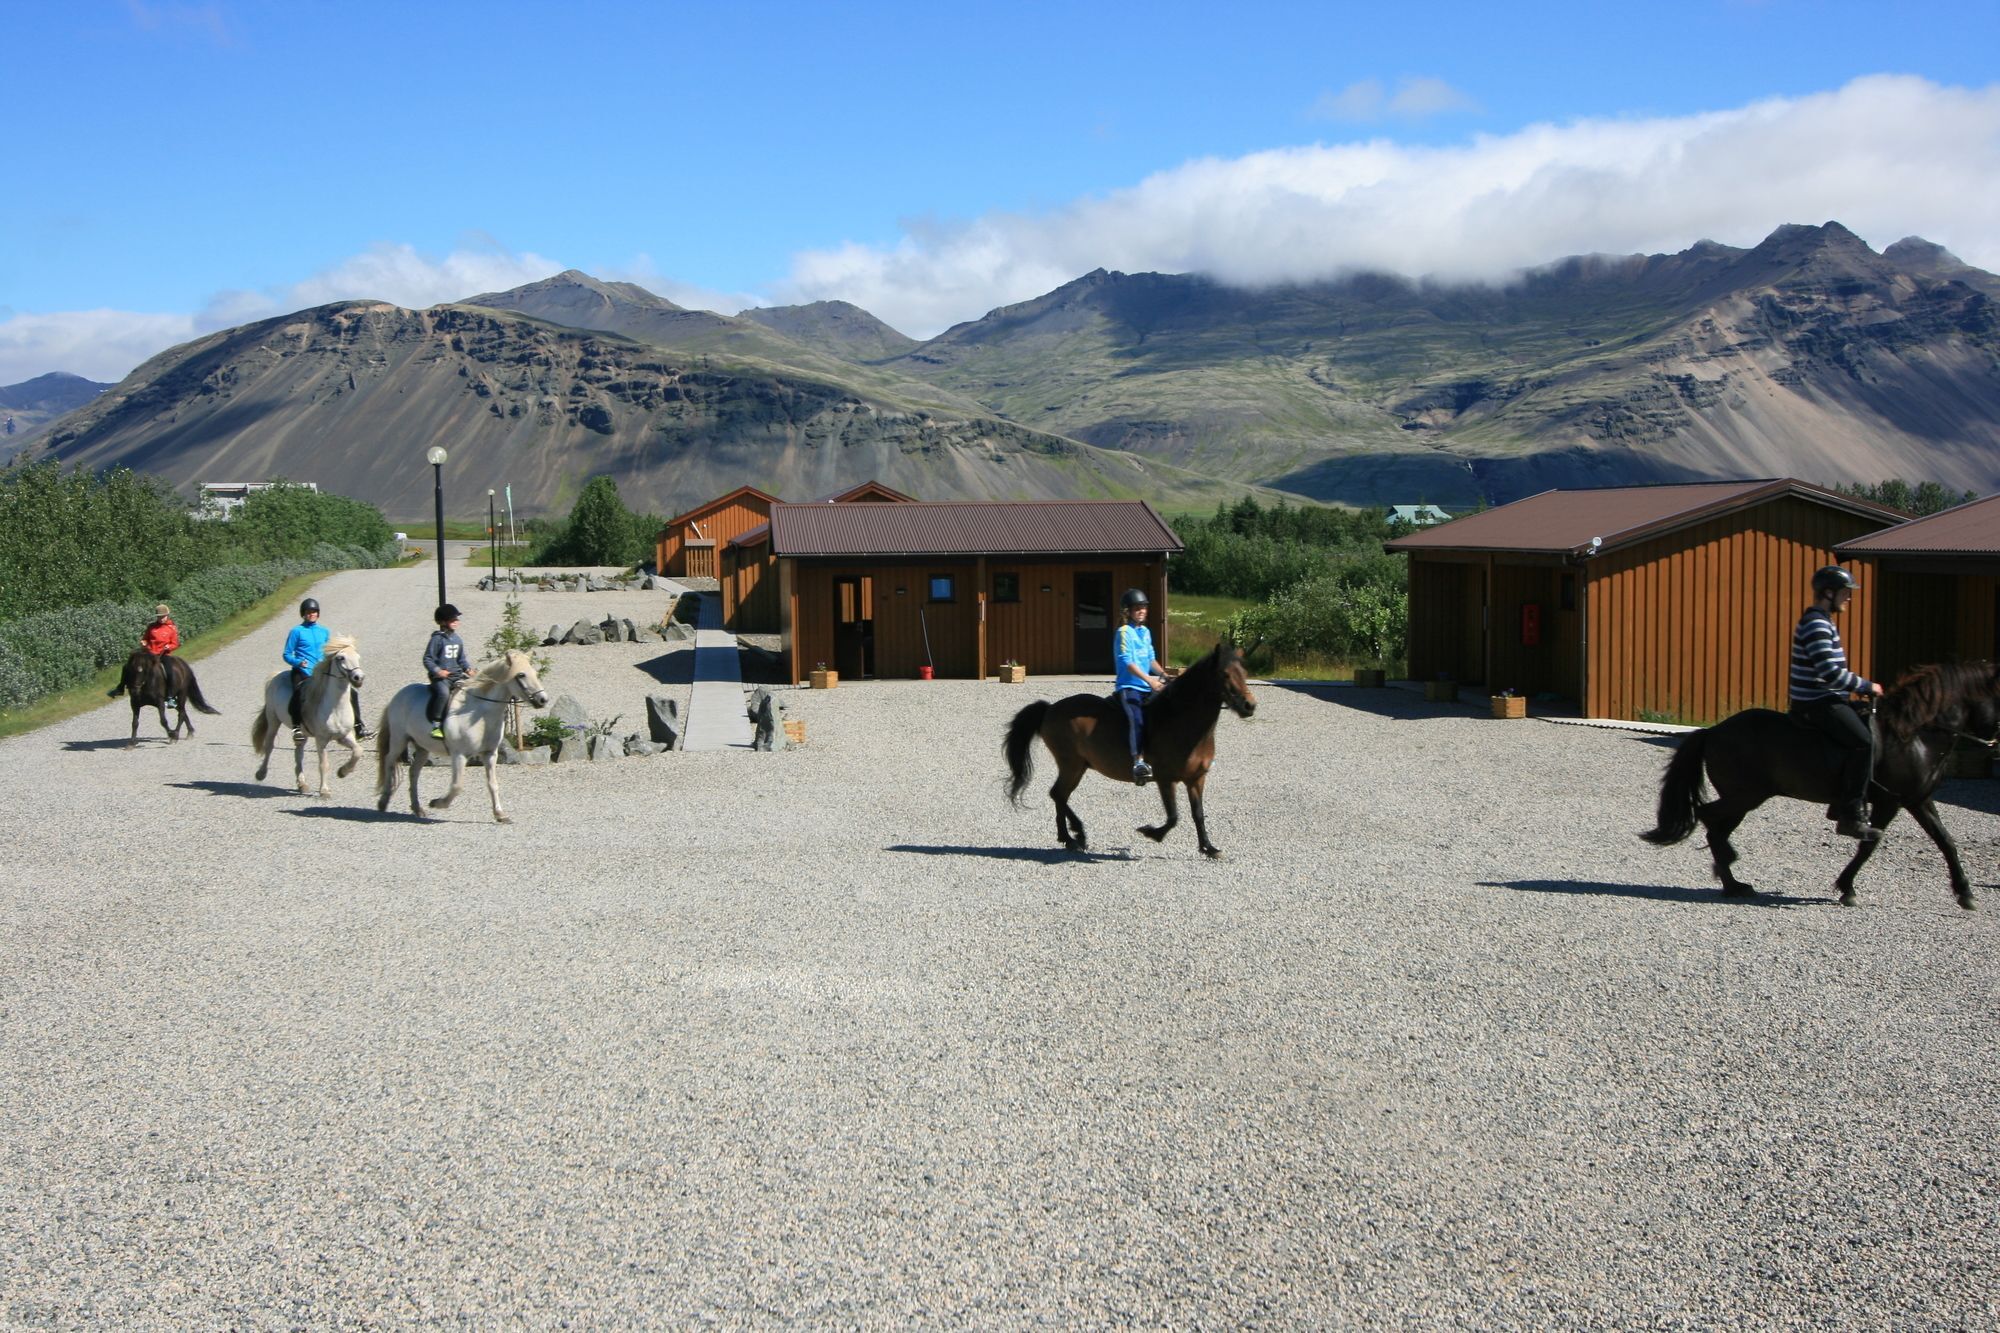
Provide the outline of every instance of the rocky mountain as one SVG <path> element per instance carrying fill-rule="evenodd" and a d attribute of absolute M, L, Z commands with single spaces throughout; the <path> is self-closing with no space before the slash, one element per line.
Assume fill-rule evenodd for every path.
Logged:
<path fill-rule="evenodd" d="M 1788 474 L 1826 482 L 1915 477 L 1988 492 L 2000 488 L 2000 339 L 1995 278 L 1914 237 L 1877 254 L 1839 224 L 1782 227 L 1751 250 L 1703 242 L 1675 255 L 1573 258 L 1495 286 L 1442 286 L 1368 274 L 1322 284 L 1250 291 L 1191 276 L 1095 272 L 1044 296 L 956 327 L 886 364 L 956 391 L 1001 416 L 1212 474 L 1347 501 L 1510 499 L 1553 486 Z"/>
<path fill-rule="evenodd" d="M 63 372 L 50 372 L 13 385 L 0 386 L 0 463 L 4 463 L 34 440 L 54 420 L 87 403 L 112 386 Z"/>
<path fill-rule="evenodd" d="M 762 307 L 743 311 L 738 318 L 759 323 L 796 341 L 850 361 L 866 363 L 884 360 L 904 354 L 917 346 L 917 340 L 902 334 L 863 309 L 843 301 L 822 301 L 800 306 Z"/>
<path fill-rule="evenodd" d="M 484 306 L 449 305 L 418 311 L 375 302 L 341 302 L 222 331 L 168 350 L 65 419 L 43 439 L 47 454 L 83 467 L 124 465 L 156 474 L 189 491 L 203 481 L 288 477 L 377 503 L 391 516 L 413 518 L 430 512 L 431 474 L 423 455 L 434 444 L 448 449 L 444 484 L 455 513 L 478 509 L 488 488 L 511 484 L 518 513 L 564 510 L 590 475 L 610 474 L 630 507 L 672 514 L 747 482 L 786 497 L 824 494 L 872 477 L 912 495 L 945 498 L 1146 497 L 1165 504 L 1206 505 L 1244 491 L 1157 462 L 1093 447 L 974 412 L 954 412 L 747 358 L 677 352 L 618 334 L 562 326 Z M 672 324 L 687 311 L 619 294 Z M 574 318 L 600 317 L 603 309 L 577 299 Z"/>

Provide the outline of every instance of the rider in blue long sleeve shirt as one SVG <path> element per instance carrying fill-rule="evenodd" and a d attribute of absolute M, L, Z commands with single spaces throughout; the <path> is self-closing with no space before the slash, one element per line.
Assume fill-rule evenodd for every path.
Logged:
<path fill-rule="evenodd" d="M 1153 771 L 1143 756 L 1144 728 L 1143 709 L 1153 691 L 1165 685 L 1165 667 L 1156 659 L 1150 631 L 1146 624 L 1149 608 L 1148 598 L 1140 588 L 1130 588 L 1120 598 L 1125 621 L 1117 630 L 1114 645 L 1114 659 L 1117 670 L 1115 693 L 1125 712 L 1128 724 L 1128 739 L 1133 761 L 1133 780 L 1143 785 L 1152 779 Z"/>

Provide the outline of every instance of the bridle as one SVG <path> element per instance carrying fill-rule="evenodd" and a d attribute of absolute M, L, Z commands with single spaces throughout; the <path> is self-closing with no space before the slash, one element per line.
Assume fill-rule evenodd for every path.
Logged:
<path fill-rule="evenodd" d="M 520 685 L 523 673 L 517 673 L 508 680 L 509 693 L 501 697 L 489 696 L 468 692 L 469 697 L 488 702 L 503 704 L 529 701 L 540 691 L 530 692 Z"/>

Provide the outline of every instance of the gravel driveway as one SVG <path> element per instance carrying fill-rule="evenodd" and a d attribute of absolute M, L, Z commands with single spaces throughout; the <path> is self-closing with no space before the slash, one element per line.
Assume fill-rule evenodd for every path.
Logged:
<path fill-rule="evenodd" d="M 196 665 L 217 707 L 193 741 L 123 751 L 123 704 L 0 745 L 6 823 L 0 918 L 0 1322 L 9 1326 L 260 1327 L 357 1323 L 963 1325 L 1980 1326 L 2000 1318 L 2000 1147 L 1996 784 L 1950 782 L 1944 811 L 1989 911 L 1960 913 L 1922 833 L 1897 823 L 1845 911 L 1829 887 L 1846 854 L 1816 809 L 1782 803 L 1745 823 L 1741 871 L 1770 896 L 1722 903 L 1698 841 L 1662 852 L 1640 842 L 1667 751 L 1655 737 L 1480 717 L 1398 692 L 1262 687 L 1255 720 L 1222 719 L 1208 815 L 1223 861 L 1201 859 L 1188 822 L 1159 847 L 1131 832 L 1158 813 L 1152 794 L 1090 777 L 1076 797 L 1093 853 L 1055 849 L 1046 755 L 1021 809 L 1001 798 L 1000 728 L 1023 703 L 1106 682 L 884 683 L 782 694 L 809 744 L 784 754 L 710 753 L 501 773 L 513 826 L 492 825 L 477 781 L 440 822 L 376 815 L 365 769 L 323 803 L 251 781 L 250 707 L 290 618 Z M 414 680 L 436 586 L 432 569 L 342 573 L 316 589 L 333 629 L 360 635 L 373 712 L 391 681 Z M 642 726 L 641 699 L 671 667 L 658 645 L 559 649 L 550 688 Z M 529 595 L 530 624 L 660 611 L 663 594 Z M 475 648 L 497 620 L 500 595 L 454 591 Z"/>

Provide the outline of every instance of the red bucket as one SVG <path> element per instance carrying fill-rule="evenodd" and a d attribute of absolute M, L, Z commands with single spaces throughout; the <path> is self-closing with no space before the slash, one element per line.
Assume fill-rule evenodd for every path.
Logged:
<path fill-rule="evenodd" d="M 918 667 L 918 679 L 926 681 L 934 679 L 934 668 L 928 665 Z"/>

